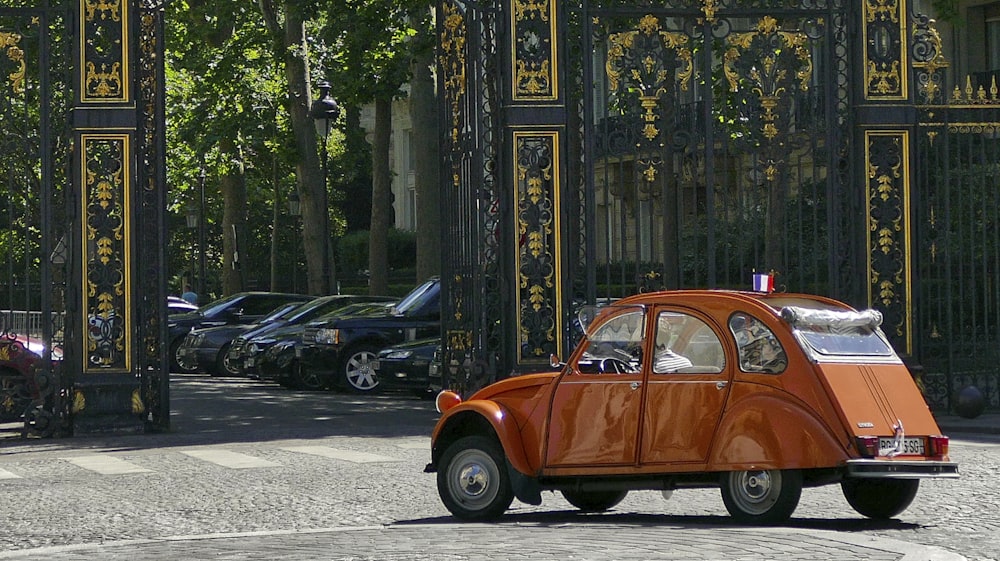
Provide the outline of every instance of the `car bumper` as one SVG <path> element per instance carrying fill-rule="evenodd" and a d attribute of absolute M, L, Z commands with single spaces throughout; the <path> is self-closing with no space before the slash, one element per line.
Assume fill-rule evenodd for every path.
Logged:
<path fill-rule="evenodd" d="M 380 384 L 387 388 L 411 388 L 424 389 L 430 387 L 429 376 L 429 361 L 416 362 L 393 360 L 379 359 L 374 367 Z"/>
<path fill-rule="evenodd" d="M 214 366 L 216 358 L 220 349 L 195 348 L 182 346 L 177 353 L 177 357 L 179 362 L 189 368 L 196 368 L 200 370 L 205 370 Z"/>
<path fill-rule="evenodd" d="M 847 476 L 857 478 L 898 478 L 903 479 L 926 478 L 959 478 L 957 463 L 941 461 L 925 460 L 893 460 L 857 459 L 847 461 Z"/>
<path fill-rule="evenodd" d="M 302 367 L 310 371 L 332 374 L 336 371 L 339 360 L 339 348 L 329 345 L 297 345 L 295 348 L 295 359 L 300 363 Z"/>

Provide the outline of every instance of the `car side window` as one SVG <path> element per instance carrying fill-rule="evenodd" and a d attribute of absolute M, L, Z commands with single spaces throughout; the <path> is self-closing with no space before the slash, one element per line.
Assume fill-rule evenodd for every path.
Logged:
<path fill-rule="evenodd" d="M 645 336 L 645 312 L 639 308 L 619 315 L 602 324 L 589 337 L 588 345 L 577 366 L 581 372 L 592 374 L 611 373 L 609 374 L 636 373 L 641 370 L 643 343 Z"/>
<path fill-rule="evenodd" d="M 747 313 L 735 313 L 730 317 L 729 324 L 738 348 L 740 368 L 745 372 L 758 373 L 780 373 L 784 371 L 787 365 L 787 356 L 782 346 L 772 331 L 760 320 Z"/>
<path fill-rule="evenodd" d="M 716 332 L 699 318 L 683 313 L 672 311 L 663 311 L 657 315 L 657 328 L 652 370 L 654 374 L 683 373 L 721 373 L 725 365 L 723 346 Z"/>

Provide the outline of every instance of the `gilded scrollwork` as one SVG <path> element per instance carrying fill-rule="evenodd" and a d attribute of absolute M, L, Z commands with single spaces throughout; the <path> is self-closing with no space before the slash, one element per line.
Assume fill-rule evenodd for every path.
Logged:
<path fill-rule="evenodd" d="M 812 77 L 813 66 L 806 33 L 780 30 L 777 20 L 769 15 L 759 21 L 755 31 L 734 34 L 727 39 L 729 46 L 724 56 L 724 71 L 731 90 L 736 93 L 744 84 L 754 92 L 763 111 L 761 129 L 763 136 L 772 141 L 780 134 L 778 108 L 781 97 L 787 93 L 789 63 L 795 65 L 795 75 L 800 91 L 807 91 Z M 736 64 L 754 45 L 754 63 L 741 65 L 746 69 L 741 72 Z M 794 58 L 782 60 L 781 55 L 786 52 L 793 53 Z"/>
<path fill-rule="evenodd" d="M 83 212 L 84 217 L 83 254 L 85 288 L 83 307 L 87 329 L 84 349 L 86 356 L 84 371 L 128 370 L 129 324 L 130 313 L 125 303 L 129 273 L 128 203 L 129 199 L 127 169 L 129 142 L 127 135 L 111 134 L 82 135 L 82 156 L 84 181 Z"/>
<path fill-rule="evenodd" d="M 906 353 L 910 352 L 910 277 L 909 178 L 908 164 L 909 136 L 905 131 L 870 131 L 866 133 L 867 207 L 869 301 L 883 311 L 886 327 L 896 337 L 907 342 Z"/>
<path fill-rule="evenodd" d="M 129 66 L 127 45 L 129 40 L 128 17 L 128 6 L 120 0 L 84 0 L 81 4 L 82 34 L 82 44 L 81 61 L 85 70 L 82 81 L 82 100 L 86 102 L 120 102 L 129 100 L 128 73 Z"/>
<path fill-rule="evenodd" d="M 865 94 L 868 99 L 899 99 L 907 97 L 906 84 L 906 39 L 905 0 L 865 0 L 863 4 L 864 22 L 863 27 L 865 43 Z"/>
<path fill-rule="evenodd" d="M 12 91 L 15 93 L 22 93 L 25 87 L 26 67 L 23 50 L 18 46 L 21 39 L 21 35 L 15 33 L 5 32 L 0 32 L 0 49 L 4 50 L 8 58 L 16 67 L 8 76 Z"/>
<path fill-rule="evenodd" d="M 661 163 L 659 155 L 664 127 L 662 123 L 663 117 L 659 112 L 661 98 L 674 88 L 684 91 L 688 89 L 694 73 L 694 63 L 688 35 L 678 32 L 664 31 L 658 17 L 649 14 L 642 17 L 634 30 L 611 34 L 608 38 L 607 56 L 605 67 L 610 91 L 616 92 L 624 98 L 627 91 L 636 91 L 643 114 L 643 121 L 640 133 L 643 142 L 640 150 L 651 154 L 638 160 L 643 178 L 651 184 L 657 180 L 659 167 Z"/>
<path fill-rule="evenodd" d="M 559 229 L 558 190 L 558 134 L 554 132 L 538 133 L 515 133 L 516 167 L 517 257 L 518 284 L 517 295 L 517 308 L 519 332 L 519 353 L 521 361 L 529 362 L 543 360 L 554 353 L 558 354 L 559 265 L 558 246 L 555 236 Z"/>
<path fill-rule="evenodd" d="M 512 0 L 512 46 L 514 99 L 528 101 L 540 101 L 557 99 L 558 95 L 556 75 L 555 24 L 555 3 L 549 0 Z"/>
<path fill-rule="evenodd" d="M 443 9 L 439 48 L 439 71 L 441 72 L 445 98 L 451 111 L 450 122 L 451 127 L 448 135 L 451 145 L 451 154 L 459 154 L 461 149 L 462 123 L 464 119 L 463 111 L 467 85 L 467 32 L 465 19 L 458 6 L 450 2 L 443 2 Z M 452 167 L 452 182 L 454 187 L 460 187 L 459 161 L 455 160 Z"/>

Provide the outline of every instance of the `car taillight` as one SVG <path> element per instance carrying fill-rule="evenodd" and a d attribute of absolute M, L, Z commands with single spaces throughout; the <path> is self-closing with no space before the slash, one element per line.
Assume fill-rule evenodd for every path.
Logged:
<path fill-rule="evenodd" d="M 928 436 L 928 456 L 947 456 L 949 453 L 949 437 L 941 435 Z"/>
<path fill-rule="evenodd" d="M 856 438 L 856 445 L 859 453 L 862 457 L 873 458 L 879 455 L 879 436 L 860 436 Z"/>
<path fill-rule="evenodd" d="M 443 413 L 461 403 L 462 399 L 458 394 L 449 390 L 442 390 L 437 396 L 435 403 L 436 409 L 439 413 Z"/>

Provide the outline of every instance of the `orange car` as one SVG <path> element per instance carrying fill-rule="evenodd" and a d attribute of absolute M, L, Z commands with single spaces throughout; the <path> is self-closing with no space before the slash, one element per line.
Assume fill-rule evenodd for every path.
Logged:
<path fill-rule="evenodd" d="M 425 471 L 436 472 L 439 497 L 454 516 L 467 520 L 490 520 L 503 514 L 515 498 L 529 504 L 541 504 L 541 490 L 560 491 L 573 506 L 593 512 L 613 508 L 632 490 L 664 490 L 719 486 L 727 511 L 740 522 L 778 523 L 792 516 L 803 487 L 839 483 L 849 504 L 864 516 L 889 519 L 905 510 L 916 495 L 920 478 L 957 478 L 957 464 L 949 460 L 949 438 L 942 435 L 912 377 L 879 328 L 882 314 L 873 310 L 857 311 L 838 301 L 811 295 L 692 290 L 640 294 L 580 317 L 593 317 L 585 336 L 566 364 L 553 361 L 557 371 L 507 378 L 477 392 L 464 402 L 452 391 L 438 396 L 439 419 L 432 436 L 432 460 Z"/>

